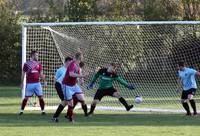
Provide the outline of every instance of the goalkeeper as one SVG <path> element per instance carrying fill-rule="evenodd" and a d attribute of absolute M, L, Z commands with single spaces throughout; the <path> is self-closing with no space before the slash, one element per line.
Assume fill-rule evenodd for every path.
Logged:
<path fill-rule="evenodd" d="M 121 84 L 128 88 L 129 89 L 135 89 L 135 86 L 127 83 L 126 81 L 119 77 L 116 73 L 116 64 L 114 63 L 109 63 L 111 64 L 107 67 L 109 68 L 101 68 L 94 76 L 92 80 L 88 86 L 87 87 L 88 89 L 92 89 L 96 80 L 99 78 L 99 87 L 94 97 L 94 99 L 91 105 L 90 112 L 87 114 L 89 115 L 93 114 L 94 110 L 96 106 L 101 100 L 104 96 L 110 96 L 118 98 L 120 102 L 124 105 L 127 111 L 129 111 L 132 107 L 133 109 L 133 105 L 128 105 L 126 101 L 121 95 L 113 86 L 113 81 L 117 81 Z"/>

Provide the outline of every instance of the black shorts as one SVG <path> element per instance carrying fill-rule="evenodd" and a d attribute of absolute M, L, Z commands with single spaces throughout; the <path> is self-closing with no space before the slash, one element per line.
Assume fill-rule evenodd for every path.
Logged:
<path fill-rule="evenodd" d="M 188 95 L 195 95 L 196 93 L 196 89 L 194 88 L 190 88 L 192 89 L 182 91 L 181 99 L 188 99 Z"/>
<path fill-rule="evenodd" d="M 114 88 L 109 88 L 107 89 L 98 89 L 94 97 L 94 100 L 97 100 L 101 101 L 101 99 L 105 96 L 113 96 L 114 93 L 118 91 Z"/>
<path fill-rule="evenodd" d="M 59 97 L 63 102 L 64 99 L 64 95 L 62 89 L 62 85 L 58 82 L 56 82 L 55 85 L 56 90 Z"/>

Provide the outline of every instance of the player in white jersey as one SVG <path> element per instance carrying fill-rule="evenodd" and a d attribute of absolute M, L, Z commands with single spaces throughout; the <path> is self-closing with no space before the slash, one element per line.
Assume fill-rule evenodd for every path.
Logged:
<path fill-rule="evenodd" d="M 182 90 L 181 101 L 183 106 L 187 113 L 187 114 L 185 115 L 190 116 L 192 115 L 190 111 L 189 106 L 187 101 L 189 101 L 190 104 L 194 112 L 193 111 L 193 115 L 197 115 L 196 104 L 194 99 L 193 98 L 196 92 L 197 86 L 195 76 L 200 76 L 200 72 L 199 72 L 194 69 L 186 67 L 185 63 L 183 62 L 179 62 L 178 67 L 178 76 L 179 76 L 178 80 L 179 86 L 178 90 Z"/>

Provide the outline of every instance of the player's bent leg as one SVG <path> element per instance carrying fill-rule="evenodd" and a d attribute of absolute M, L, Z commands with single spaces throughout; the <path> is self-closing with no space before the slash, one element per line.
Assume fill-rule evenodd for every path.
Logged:
<path fill-rule="evenodd" d="M 189 94 L 188 97 L 190 103 L 193 110 L 193 115 L 197 115 L 196 107 L 196 103 L 194 99 L 193 100 L 194 95 L 193 94 Z"/>
<path fill-rule="evenodd" d="M 67 103 L 67 101 L 65 100 L 61 102 L 58 107 L 52 118 L 52 121 L 57 122 L 58 122 L 58 118 L 60 114 L 63 110 L 65 107 Z"/>
<path fill-rule="evenodd" d="M 26 105 L 29 98 L 27 95 L 23 100 L 21 105 L 21 109 L 20 110 L 19 115 L 22 115 L 24 111 Z"/>
<path fill-rule="evenodd" d="M 30 97 L 32 97 L 34 93 L 34 89 L 36 88 L 36 84 L 34 83 L 28 83 L 26 84 L 25 93 L 25 97 L 22 102 L 21 107 L 19 114 L 20 115 L 22 115 L 26 105 L 29 98 Z"/>
<path fill-rule="evenodd" d="M 61 102 L 58 107 L 52 118 L 52 121 L 57 122 L 58 122 L 58 118 L 60 114 L 63 110 L 67 104 L 67 101 L 65 100 Z"/>
<path fill-rule="evenodd" d="M 75 108 L 76 104 L 77 106 L 78 101 L 77 97 L 74 95 L 73 98 L 73 108 Z"/>
<path fill-rule="evenodd" d="M 96 105 L 101 101 L 98 99 L 94 99 L 92 103 L 91 104 L 90 113 L 89 111 L 88 116 L 92 115 L 93 114 L 96 107 Z"/>
<path fill-rule="evenodd" d="M 133 109 L 133 105 L 128 105 L 128 104 L 124 98 L 123 98 L 119 92 L 115 92 L 113 93 L 113 97 L 114 97 L 118 98 L 121 103 L 123 104 L 127 111 L 129 111 L 132 107 Z"/>
<path fill-rule="evenodd" d="M 186 114 L 187 116 L 191 116 L 191 114 L 188 103 L 187 104 L 187 99 L 181 99 L 182 106 L 183 106 L 187 113 Z"/>
<path fill-rule="evenodd" d="M 39 100 L 40 108 L 41 106 L 42 115 L 46 115 L 45 111 L 44 110 L 45 106 L 45 102 L 44 101 L 43 96 L 38 96 Z"/>
<path fill-rule="evenodd" d="M 55 89 L 56 87 L 57 94 L 61 100 L 62 102 L 64 99 L 64 95 L 62 89 L 62 85 L 58 82 L 55 83 Z"/>
<path fill-rule="evenodd" d="M 68 118 L 70 122 L 74 123 L 72 122 L 74 122 L 74 118 L 73 107 L 73 99 L 67 101 L 68 107 L 68 117 L 70 118 Z"/>
<path fill-rule="evenodd" d="M 83 111 L 84 111 L 84 115 L 87 116 L 87 106 L 85 102 L 85 98 L 83 93 L 78 93 L 77 92 L 76 97 L 81 104 Z"/>

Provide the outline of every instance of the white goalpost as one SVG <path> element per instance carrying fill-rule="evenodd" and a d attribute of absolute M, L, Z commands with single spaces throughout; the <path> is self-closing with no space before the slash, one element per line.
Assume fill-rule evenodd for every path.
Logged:
<path fill-rule="evenodd" d="M 85 78 L 85 83 L 82 88 L 86 96 L 87 105 L 90 104 L 96 91 L 98 82 L 97 82 L 94 90 L 86 90 L 86 86 L 91 79 L 97 67 L 106 67 L 111 62 L 117 62 L 118 67 L 117 71 L 119 76 L 136 85 L 137 89 L 130 91 L 117 83 L 115 83 L 115 87 L 130 104 L 134 104 L 136 106 L 130 111 L 139 111 L 143 112 L 147 111 L 160 112 L 184 112 L 180 102 L 180 94 L 175 93 L 177 87 L 176 82 L 177 74 L 176 63 L 182 60 L 186 62 L 189 67 L 193 67 L 198 70 L 200 62 L 200 21 L 152 21 L 150 22 L 77 22 L 55 23 L 24 23 L 22 26 L 22 65 L 29 59 L 29 53 L 33 50 L 38 50 L 39 54 L 39 60 L 42 64 L 44 73 L 47 78 L 48 86 L 43 88 L 44 94 L 44 99 L 46 103 L 46 109 L 56 108 L 60 101 L 58 96 L 54 87 L 54 76 L 57 68 L 58 68 L 64 63 L 64 58 L 68 56 L 72 57 L 78 51 L 82 51 L 84 55 L 85 71 L 89 72 L 89 77 Z M 120 104 L 116 98 L 109 97 L 105 97 L 97 107 L 100 110 L 109 110 L 122 111 L 126 109 Z M 34 96 L 30 101 L 27 109 L 40 109 L 37 100 Z M 143 100 L 142 104 L 135 104 L 134 99 L 137 95 L 142 96 Z M 197 89 L 196 100 L 198 110 L 200 107 L 200 94 Z M 24 98 L 25 90 L 22 90 L 22 98 Z"/>

